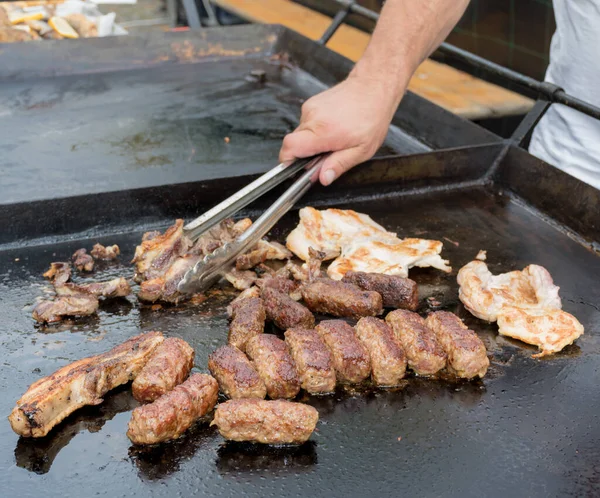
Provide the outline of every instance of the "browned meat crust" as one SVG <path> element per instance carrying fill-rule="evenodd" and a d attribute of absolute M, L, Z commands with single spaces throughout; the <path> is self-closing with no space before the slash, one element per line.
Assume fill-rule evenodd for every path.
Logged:
<path fill-rule="evenodd" d="M 141 402 L 150 402 L 154 401 L 180 384 L 187 378 L 194 364 L 194 350 L 187 342 L 179 338 L 167 338 L 156 349 L 132 384 L 132 391 L 134 398 Z"/>
<path fill-rule="evenodd" d="M 178 286 L 187 271 L 191 269 L 202 257 L 197 255 L 185 254 L 187 255 L 175 259 L 163 275 L 140 283 L 140 290 L 138 294 L 139 299 L 143 301 L 152 302 L 159 300 L 175 303 L 190 296 L 185 296 L 178 291 Z"/>
<path fill-rule="evenodd" d="M 249 252 L 238 257 L 236 261 L 236 270 L 246 270 L 254 267 L 268 260 L 279 260 L 290 259 L 293 255 L 286 247 L 276 242 L 272 242 L 264 240 L 260 240 L 255 248 Z"/>
<path fill-rule="evenodd" d="M 315 428 L 318 420 L 318 413 L 316 409 L 304 404 L 280 400 L 270 401 L 251 399 L 253 400 L 234 400 L 221 404 L 217 408 L 211 425 L 216 425 L 221 435 L 227 439 L 237 441 L 251 441 L 266 444 L 301 444 L 308 440 Z"/>
<path fill-rule="evenodd" d="M 289 399 L 295 398 L 300 389 L 300 382 L 293 359 L 289 352 L 285 342 L 274 335 L 268 334 L 261 334 L 252 338 L 247 342 L 246 349 L 247 354 L 266 386 L 268 396 L 272 399 L 284 398 Z"/>
<path fill-rule="evenodd" d="M 376 316 L 383 312 L 381 295 L 376 292 L 364 291 L 355 285 L 326 279 L 318 279 L 313 282 L 306 285 L 302 288 L 302 297 L 308 308 L 312 311 L 316 313 L 328 314 L 339 317 L 346 317 L 358 319 L 364 316 Z"/>
<path fill-rule="evenodd" d="M 300 283 L 284 276 L 276 275 L 274 276 L 268 276 L 257 280 L 256 285 L 261 289 L 271 288 L 281 293 L 289 295 L 294 301 L 301 300 Z"/>
<path fill-rule="evenodd" d="M 341 383 L 359 383 L 368 378 L 371 372 L 371 365 L 368 351 L 357 337 L 352 326 L 341 320 L 327 320 L 321 322 L 315 329 L 331 352 L 333 365 L 336 372 L 337 378 Z"/>
<path fill-rule="evenodd" d="M 382 320 L 372 317 L 365 317 L 360 319 L 356 326 L 356 332 L 359 339 L 369 352 L 372 369 L 372 379 L 375 384 L 381 386 L 393 386 L 398 385 L 405 374 L 407 363 L 406 356 L 402 347 L 398 344 L 393 335 L 391 328 Z"/>
<path fill-rule="evenodd" d="M 105 353 L 92 357 L 85 358 L 67 365 L 49 376 L 41 379 L 31 385 L 27 391 L 17 402 L 9 417 L 10 424 L 17 434 L 27 437 L 43 437 L 56 425 L 76 410 L 86 405 L 97 405 L 103 401 L 102 397 L 110 390 L 134 379 L 141 370 L 154 350 L 164 339 L 160 332 L 149 332 L 132 338 Z"/>
<path fill-rule="evenodd" d="M 94 296 L 107 298 L 124 297 L 131 293 L 131 287 L 124 277 L 119 277 L 109 281 L 103 282 L 97 282 L 86 284 L 73 285 L 74 288 L 93 294 Z"/>
<path fill-rule="evenodd" d="M 266 386 L 244 353 L 235 347 L 230 345 L 226 345 L 219 348 L 209 356 L 208 363 L 208 367 L 211 373 L 216 379 L 222 392 L 227 396 L 233 399 L 240 398 L 265 398 L 266 394 Z"/>
<path fill-rule="evenodd" d="M 419 304 L 418 293 L 418 286 L 413 280 L 394 275 L 348 271 L 342 279 L 342 282 L 351 283 L 366 291 L 375 291 L 382 295 L 383 306 L 388 308 L 416 310 Z"/>
<path fill-rule="evenodd" d="M 267 287 L 262 290 L 262 296 L 268 320 L 272 321 L 278 328 L 285 330 L 295 327 L 299 327 L 312 328 L 315 323 L 314 315 L 305 307 L 288 296 L 272 288 Z"/>
<path fill-rule="evenodd" d="M 70 284 L 64 284 L 56 288 L 57 296 L 54 300 L 44 300 L 39 302 L 35 307 L 32 313 L 32 317 L 37 321 L 41 323 L 54 323 L 59 321 L 66 316 L 88 316 L 93 314 L 97 311 L 99 304 L 98 298 L 94 295 L 86 291 L 77 289 L 77 286 L 69 287 Z"/>
<path fill-rule="evenodd" d="M 198 239 L 190 250 L 189 253 L 204 256 L 211 253 L 216 249 L 220 247 L 224 244 L 232 241 L 236 239 L 252 225 L 252 221 L 248 218 L 246 218 L 236 222 L 231 219 L 225 219 L 218 225 L 212 228 Z"/>
<path fill-rule="evenodd" d="M 76 250 L 72 257 L 73 264 L 78 271 L 82 271 L 91 272 L 94 266 L 94 261 L 91 255 L 87 254 L 87 250 L 83 248 Z"/>
<path fill-rule="evenodd" d="M 120 253 L 119 245 L 106 246 L 106 247 L 98 243 L 96 243 L 91 251 L 92 257 L 96 259 L 107 260 L 113 260 L 117 258 Z"/>
<path fill-rule="evenodd" d="M 446 366 L 446 355 L 438 341 L 434 332 L 427 327 L 424 319 L 416 313 L 404 310 L 395 310 L 387 315 L 386 321 L 392 328 L 395 338 L 402 346 L 407 356 L 408 364 L 413 371 L 420 375 L 433 375 Z"/>
<path fill-rule="evenodd" d="M 266 314 L 262 300 L 258 297 L 249 297 L 234 302 L 231 306 L 231 315 L 232 319 L 230 324 L 228 338 L 228 343 L 236 347 L 242 351 L 246 350 L 246 342 L 253 337 L 263 333 L 266 318 Z"/>
<path fill-rule="evenodd" d="M 478 376 L 482 379 L 490 365 L 485 346 L 475 332 L 471 330 L 455 315 L 449 312 L 439 311 L 431 314 L 427 317 L 426 324 L 435 334 L 440 344 L 447 354 L 448 358 L 448 371 L 459 377 L 470 379 Z"/>
<path fill-rule="evenodd" d="M 159 398 L 153 403 L 136 408 L 133 412 L 128 427 L 127 435 L 134 444 L 154 444 L 178 438 L 199 419 L 211 411 L 215 406 L 218 395 L 218 385 L 215 379 L 209 375 L 203 374 L 193 374 L 189 379 L 172 390 Z"/>
<path fill-rule="evenodd" d="M 240 290 L 246 290 L 252 287 L 256 282 L 258 278 L 254 272 L 250 271 L 240 271 L 236 269 L 232 269 L 232 270 L 225 274 L 224 278 L 232 284 L 235 289 Z"/>
<path fill-rule="evenodd" d="M 71 268 L 70 263 L 66 262 L 52 262 L 50 266 L 49 270 L 42 275 L 47 278 L 53 282 L 55 286 L 59 286 L 69 281 L 71 277 Z"/>
<path fill-rule="evenodd" d="M 317 332 L 311 329 L 296 328 L 285 331 L 285 339 L 296 366 L 302 388 L 312 394 L 320 394 L 334 392 L 336 383 L 336 375 L 333 365 L 331 353 Z"/>

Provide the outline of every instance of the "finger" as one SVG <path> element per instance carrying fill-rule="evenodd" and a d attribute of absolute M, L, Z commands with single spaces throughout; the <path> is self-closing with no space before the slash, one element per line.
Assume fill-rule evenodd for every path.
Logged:
<path fill-rule="evenodd" d="M 299 158 L 307 157 L 324 152 L 329 152 L 328 148 L 327 139 L 316 135 L 312 130 L 306 129 L 299 129 L 285 136 L 282 145 L 279 156 L 280 162 L 287 162 Z"/>
<path fill-rule="evenodd" d="M 347 171 L 364 160 L 358 147 L 353 148 L 345 149 L 340 151 L 334 152 L 325 159 L 320 172 L 320 182 L 325 186 L 329 185 Z"/>

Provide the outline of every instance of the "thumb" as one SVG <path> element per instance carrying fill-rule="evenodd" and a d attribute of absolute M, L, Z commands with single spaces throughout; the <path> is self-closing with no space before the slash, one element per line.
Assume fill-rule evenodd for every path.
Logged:
<path fill-rule="evenodd" d="M 309 157 L 320 153 L 329 152 L 326 138 L 317 136 L 311 129 L 297 129 L 297 130 L 285 136 L 282 145 L 279 155 L 280 162 L 287 162 L 299 158 Z"/>
<path fill-rule="evenodd" d="M 363 160 L 360 151 L 358 147 L 356 147 L 334 152 L 325 159 L 320 171 L 320 182 L 325 186 L 329 185 L 344 173 L 352 168 Z"/>

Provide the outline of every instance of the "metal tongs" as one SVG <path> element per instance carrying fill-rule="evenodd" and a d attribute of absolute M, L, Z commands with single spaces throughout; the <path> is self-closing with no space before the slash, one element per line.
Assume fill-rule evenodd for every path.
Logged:
<path fill-rule="evenodd" d="M 232 215 L 284 181 L 301 171 L 306 170 L 286 191 L 283 195 L 260 216 L 253 225 L 234 241 L 225 244 L 203 258 L 191 269 L 187 271 L 178 285 L 179 292 L 186 293 L 202 292 L 211 286 L 230 270 L 238 256 L 254 246 L 309 189 L 317 181 L 323 155 L 296 160 L 288 166 L 280 164 L 225 200 L 185 226 L 183 233 L 194 242 L 212 227 Z"/>

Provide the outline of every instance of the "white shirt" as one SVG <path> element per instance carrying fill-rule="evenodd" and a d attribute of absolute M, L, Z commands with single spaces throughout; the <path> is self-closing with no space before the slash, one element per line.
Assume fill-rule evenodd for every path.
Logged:
<path fill-rule="evenodd" d="M 550 62 L 546 75 L 546 80 L 561 87 L 569 94 L 600 107 L 600 0 L 554 0 L 554 6 L 557 28 L 552 40 L 550 51 Z M 542 119 L 534 131 L 529 150 L 534 155 L 591 185 L 600 189 L 600 121 L 594 119 L 560 104 L 553 104 Z"/>

